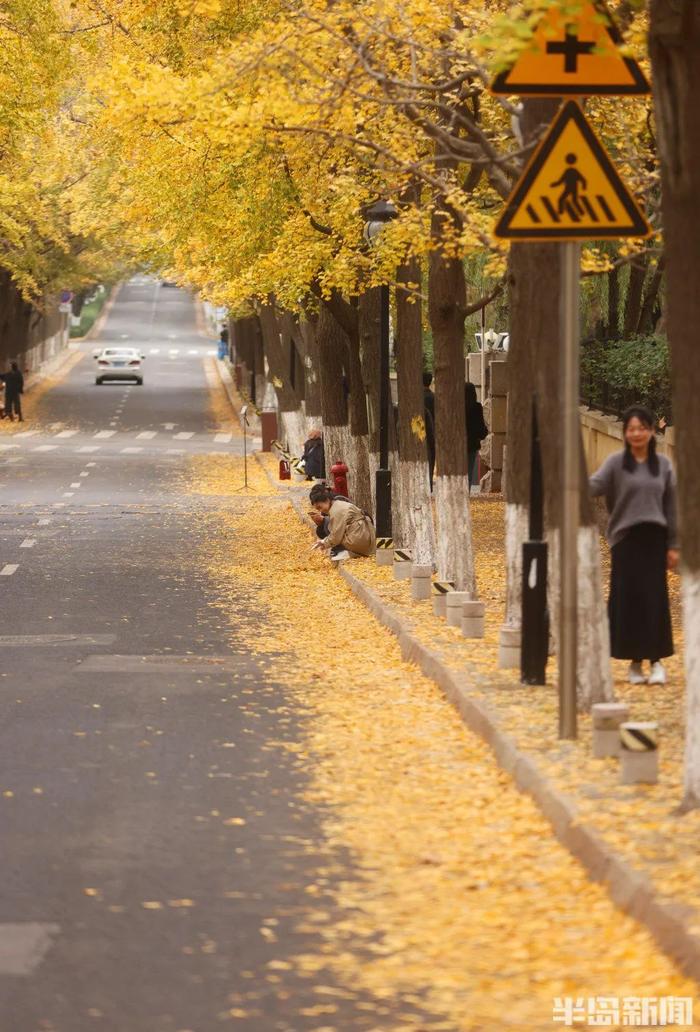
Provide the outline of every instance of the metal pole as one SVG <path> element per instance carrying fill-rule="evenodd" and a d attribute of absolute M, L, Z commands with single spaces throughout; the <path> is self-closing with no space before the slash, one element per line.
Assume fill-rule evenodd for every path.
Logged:
<path fill-rule="evenodd" d="M 579 365 L 579 303 L 580 245 L 575 242 L 562 243 L 562 288 L 561 292 L 563 348 L 562 371 L 563 426 L 562 443 L 562 513 L 560 539 L 560 612 L 559 635 L 559 738 L 573 739 L 577 738 L 576 676 L 577 668 L 577 559 L 580 489 Z"/>
<path fill-rule="evenodd" d="M 391 503 L 391 474 L 389 467 L 390 370 L 390 340 L 389 313 L 390 303 L 389 286 L 385 284 L 380 286 L 380 384 L 379 407 L 379 467 L 376 473 L 376 536 L 390 538 L 392 534 Z"/>

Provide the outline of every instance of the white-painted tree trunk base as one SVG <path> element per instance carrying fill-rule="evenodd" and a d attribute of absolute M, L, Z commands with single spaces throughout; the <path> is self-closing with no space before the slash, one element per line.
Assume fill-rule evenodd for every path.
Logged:
<path fill-rule="evenodd" d="M 599 534 L 596 526 L 585 526 L 578 529 L 577 603 L 578 607 L 577 632 L 577 695 L 579 709 L 588 712 L 594 703 L 614 701 L 610 657 L 609 624 L 603 589 L 600 554 Z M 550 624 L 555 652 L 558 645 L 559 604 L 560 581 L 559 572 L 559 531 L 555 530 L 547 532 L 549 550 L 548 555 Z"/>
<path fill-rule="evenodd" d="M 399 497 L 402 519 L 402 529 L 405 539 L 401 543 L 411 551 L 414 564 L 434 567 L 436 547 L 429 482 L 428 468 L 426 463 L 400 461 L 398 473 Z"/>
<path fill-rule="evenodd" d="M 522 623 L 522 547 L 529 535 L 529 507 L 514 503 L 505 503 L 505 546 L 506 568 L 506 603 L 504 628 L 519 629 Z"/>
<path fill-rule="evenodd" d="M 686 730 L 683 809 L 690 809 L 700 807 L 700 571 L 683 570 L 682 586 L 686 685 Z"/>
<path fill-rule="evenodd" d="M 353 456 L 352 436 L 348 425 L 336 426 L 324 426 L 324 447 L 326 467 L 326 479 L 332 487 L 331 467 L 338 461 L 343 460 L 350 470 L 348 475 L 349 483 L 349 490 L 352 491 L 351 476 L 352 468 L 351 463 Z"/>
<path fill-rule="evenodd" d="M 301 408 L 294 411 L 279 412 L 280 428 L 283 436 L 283 440 L 286 441 L 288 451 L 293 455 L 298 456 L 302 455 L 307 434 L 306 427 L 306 418 Z"/>
<path fill-rule="evenodd" d="M 368 440 L 367 436 L 352 436 L 352 446 L 353 450 L 352 461 L 346 460 L 350 468 L 353 486 L 352 491 L 352 501 L 365 511 L 372 512 L 372 495 L 370 477 Z"/>
<path fill-rule="evenodd" d="M 440 579 L 454 582 L 456 590 L 468 592 L 471 598 L 476 598 L 476 587 L 468 479 L 467 475 L 436 476 L 434 483 L 437 518 L 437 559 Z"/>

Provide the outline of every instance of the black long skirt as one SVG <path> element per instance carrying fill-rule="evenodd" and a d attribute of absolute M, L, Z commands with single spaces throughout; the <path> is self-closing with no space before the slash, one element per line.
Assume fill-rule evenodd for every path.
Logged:
<path fill-rule="evenodd" d="M 659 659 L 674 653 L 666 571 L 667 529 L 657 524 L 643 523 L 632 527 L 620 542 L 613 546 L 610 591 L 608 606 L 611 640 L 611 653 L 614 658 L 635 660 L 648 659 Z"/>

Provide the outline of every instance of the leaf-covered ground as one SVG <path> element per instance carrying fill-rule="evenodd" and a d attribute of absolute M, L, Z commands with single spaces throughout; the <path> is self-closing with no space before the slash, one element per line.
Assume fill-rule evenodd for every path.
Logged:
<path fill-rule="evenodd" d="M 465 728 L 438 688 L 402 659 L 395 638 L 372 617 L 324 558 L 309 552 L 310 536 L 284 497 L 257 481 L 247 504 L 229 504 L 241 479 L 240 460 L 194 459 L 190 487 L 193 494 L 222 495 L 222 507 L 202 510 L 211 541 L 204 559 L 221 607 L 227 611 L 234 584 L 267 613 L 264 624 L 231 611 L 230 619 L 252 652 L 275 655 L 268 673 L 287 688 L 290 701 L 302 718 L 305 739 L 295 747 L 296 759 L 309 777 L 309 798 L 319 807 L 331 872 L 339 854 L 350 855 L 359 873 L 336 887 L 333 917 L 310 896 L 304 927 L 317 930 L 318 950 L 293 958 L 292 969 L 313 980 L 330 968 L 343 994 L 372 993 L 379 1021 L 383 1001 L 400 1001 L 407 1009 L 400 1030 L 551 1030 L 553 996 L 692 996 L 695 988 L 658 949 L 647 932 L 615 908 L 602 887 L 589 881 L 580 865 L 555 841 L 546 820 L 495 763 L 487 747 Z M 353 562 L 353 570 L 408 612 L 419 615 L 425 635 L 442 645 L 455 663 L 475 660 L 484 675 L 493 671 L 499 585 L 497 548 L 498 504 L 475 506 L 477 539 L 488 542 L 479 574 L 489 606 L 489 635 L 485 643 L 465 643 L 431 616 L 428 605 L 409 604 L 406 590 L 368 560 Z M 493 689 L 505 723 L 537 747 L 557 774 L 553 689 L 524 692 L 512 684 Z M 333 990 L 319 983 L 319 1032 L 351 1032 L 334 1024 Z M 663 785 L 640 793 L 645 807 L 669 795 L 666 769 Z M 572 765 L 586 765 L 585 729 L 581 745 L 570 749 Z M 589 770 L 591 780 L 613 777 L 603 763 Z M 428 1023 L 415 1018 L 412 1007 L 442 1016 Z M 634 800 L 618 793 L 615 801 L 628 816 Z M 284 982 L 284 971 L 271 962 L 270 970 Z"/>

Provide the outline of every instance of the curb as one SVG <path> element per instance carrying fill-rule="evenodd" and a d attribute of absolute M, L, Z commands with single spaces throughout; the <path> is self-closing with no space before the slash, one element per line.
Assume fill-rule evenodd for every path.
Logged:
<path fill-rule="evenodd" d="M 662 951 L 675 961 L 683 973 L 700 982 L 700 937 L 690 931 L 691 925 L 699 923 L 697 911 L 685 904 L 663 901 L 646 875 L 636 871 L 624 860 L 591 828 L 581 822 L 574 802 L 558 790 L 538 768 L 532 757 L 517 748 L 515 741 L 500 728 L 497 715 L 487 704 L 471 695 L 468 676 L 453 673 L 442 661 L 438 655 L 412 635 L 399 615 L 370 588 L 353 575 L 343 564 L 338 564 L 339 573 L 355 595 L 397 639 L 403 659 L 414 664 L 440 687 L 467 727 L 489 745 L 499 766 L 512 777 L 519 790 L 528 794 L 551 825 L 556 838 L 583 866 L 592 879 L 604 885 L 614 903 L 648 929 Z M 305 525 L 312 526 L 298 499 L 290 495 L 288 500 Z M 257 460 L 273 486 L 277 486 L 262 462 Z"/>

